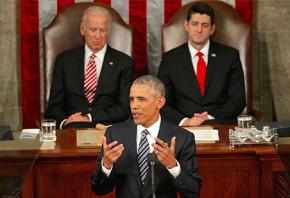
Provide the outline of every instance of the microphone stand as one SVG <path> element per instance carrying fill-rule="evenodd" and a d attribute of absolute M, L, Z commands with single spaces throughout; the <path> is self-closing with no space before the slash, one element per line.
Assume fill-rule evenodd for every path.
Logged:
<path fill-rule="evenodd" d="M 151 177 L 152 193 L 152 198 L 156 198 L 155 180 L 154 170 L 155 168 L 155 164 L 156 158 L 155 154 L 151 153 L 149 153 L 148 156 L 148 162 L 150 166 L 151 170 Z"/>

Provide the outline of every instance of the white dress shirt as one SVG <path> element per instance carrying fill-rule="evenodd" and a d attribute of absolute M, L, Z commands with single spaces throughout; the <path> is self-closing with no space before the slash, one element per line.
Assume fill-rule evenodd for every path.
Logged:
<path fill-rule="evenodd" d="M 198 57 L 196 54 L 198 51 L 198 50 L 195 49 L 190 43 L 189 41 L 188 43 L 189 50 L 190 52 L 191 58 L 193 65 L 193 69 L 194 67 L 195 74 L 197 74 L 197 63 L 199 58 Z M 208 40 L 204 47 L 200 50 L 199 50 L 201 53 L 202 51 L 204 61 L 205 61 L 207 67 L 208 59 L 209 47 L 210 43 L 209 40 Z"/>

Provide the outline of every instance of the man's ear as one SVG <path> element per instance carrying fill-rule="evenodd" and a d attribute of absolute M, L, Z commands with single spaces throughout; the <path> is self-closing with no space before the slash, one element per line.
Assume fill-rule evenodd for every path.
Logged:
<path fill-rule="evenodd" d="M 160 96 L 162 97 L 159 97 L 158 102 L 158 108 L 160 109 L 165 105 L 166 101 L 165 97 L 164 96 Z"/>
<path fill-rule="evenodd" d="M 211 30 L 210 35 L 213 35 L 216 29 L 216 25 L 214 23 L 211 27 Z"/>
<path fill-rule="evenodd" d="M 80 32 L 83 37 L 84 35 L 84 25 L 85 24 L 81 23 L 80 28 Z"/>
<path fill-rule="evenodd" d="M 184 20 L 184 28 L 187 32 L 188 30 L 189 22 L 186 20 Z"/>

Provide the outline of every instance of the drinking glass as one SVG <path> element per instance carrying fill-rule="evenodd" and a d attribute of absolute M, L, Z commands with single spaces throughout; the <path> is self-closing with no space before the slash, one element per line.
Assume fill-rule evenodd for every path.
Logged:
<path fill-rule="evenodd" d="M 241 115 L 237 117 L 238 123 L 238 140 L 241 142 L 245 142 L 250 136 L 251 128 L 253 124 L 253 117 L 249 115 Z"/>
<path fill-rule="evenodd" d="M 46 119 L 42 120 L 41 124 L 42 140 L 43 141 L 56 141 L 56 120 L 50 119 Z"/>
<path fill-rule="evenodd" d="M 250 115 L 241 115 L 237 117 L 238 123 L 238 127 L 244 129 L 250 129 L 253 124 L 253 117 Z"/>

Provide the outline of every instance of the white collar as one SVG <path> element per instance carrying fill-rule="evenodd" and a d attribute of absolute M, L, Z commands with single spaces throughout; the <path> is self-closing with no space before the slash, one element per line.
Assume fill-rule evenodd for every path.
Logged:
<path fill-rule="evenodd" d="M 103 60 L 107 49 L 107 44 L 105 44 L 104 47 L 95 53 L 94 53 L 99 60 Z M 87 60 L 93 53 L 87 45 L 86 43 L 85 45 L 85 60 Z"/>
<path fill-rule="evenodd" d="M 208 40 L 204 47 L 199 51 L 202 52 L 204 57 L 208 57 L 210 42 L 209 40 Z M 191 45 L 189 41 L 188 40 L 188 45 L 191 56 L 194 57 L 198 51 L 199 50 L 197 50 Z"/>
<path fill-rule="evenodd" d="M 137 125 L 137 134 L 141 134 L 141 132 L 145 129 L 147 129 L 149 132 L 150 136 L 154 138 L 155 137 L 157 137 L 160 127 L 161 121 L 161 117 L 159 114 L 159 117 L 157 121 L 153 124 L 150 127 L 146 128 L 145 127 L 141 125 Z"/>

